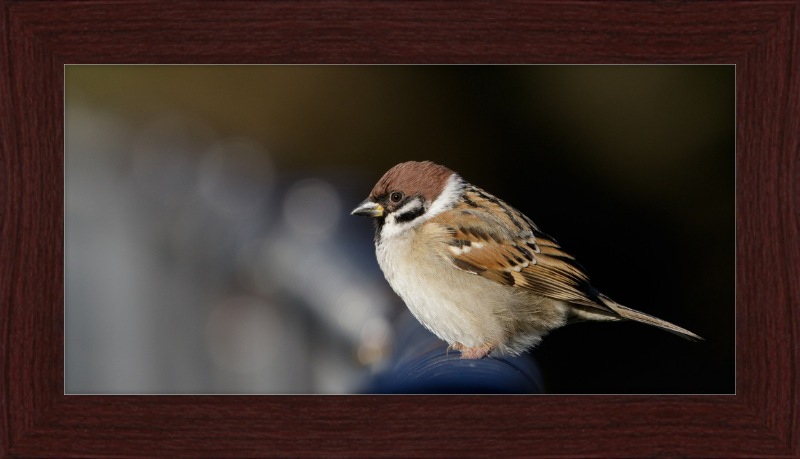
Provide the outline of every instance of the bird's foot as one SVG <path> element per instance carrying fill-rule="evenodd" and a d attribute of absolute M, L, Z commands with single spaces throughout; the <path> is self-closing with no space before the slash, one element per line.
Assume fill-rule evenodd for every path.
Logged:
<path fill-rule="evenodd" d="M 488 343 L 478 347 L 469 348 L 459 343 L 454 343 L 449 346 L 448 350 L 452 348 L 461 351 L 461 359 L 480 359 L 486 356 L 493 350 L 493 346 Z"/>

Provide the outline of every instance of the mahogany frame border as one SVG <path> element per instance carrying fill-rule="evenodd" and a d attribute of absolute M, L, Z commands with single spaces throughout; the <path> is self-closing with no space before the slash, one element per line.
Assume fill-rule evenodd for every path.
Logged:
<path fill-rule="evenodd" d="M 798 161 L 800 110 L 798 0 L 769 1 L 639 2 L 514 1 L 498 4 L 480 1 L 378 2 L 146 2 L 2 1 L 2 53 L 0 83 L 0 355 L 0 457 L 352 456 L 367 457 L 426 456 L 493 456 L 601 457 L 606 456 L 800 457 L 800 316 L 797 302 L 800 285 L 800 224 Z M 310 63 L 732 63 L 737 65 L 737 395 L 731 396 L 63 396 L 63 65 L 74 63 Z"/>

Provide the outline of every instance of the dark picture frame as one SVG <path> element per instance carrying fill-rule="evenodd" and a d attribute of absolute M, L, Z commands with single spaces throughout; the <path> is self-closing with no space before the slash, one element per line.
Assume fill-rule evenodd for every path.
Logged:
<path fill-rule="evenodd" d="M 737 457 L 800 457 L 800 224 L 798 158 L 800 143 L 800 18 L 797 0 L 768 2 L 715 1 L 684 3 L 638 2 L 366 2 L 75 2 L 3 1 L 0 100 L 0 357 L 3 366 L 0 393 L 0 454 L 4 457 L 161 457 L 452 456 L 645 457 L 668 456 Z M 669 396 L 64 396 L 64 228 L 63 85 L 65 64 L 150 63 L 312 63 L 630 63 L 736 64 L 737 83 L 737 276 L 737 395 Z"/>

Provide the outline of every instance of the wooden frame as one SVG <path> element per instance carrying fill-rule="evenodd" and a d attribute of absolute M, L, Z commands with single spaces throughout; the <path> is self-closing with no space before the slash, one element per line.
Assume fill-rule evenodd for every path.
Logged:
<path fill-rule="evenodd" d="M 800 457 L 800 223 L 798 161 L 800 134 L 800 34 L 797 0 L 766 2 L 503 2 L 242 2 L 2 2 L 2 62 L 0 130 L 0 358 L 2 362 L 0 453 L 4 457 L 149 456 L 458 456 L 609 456 Z M 63 65 L 70 63 L 144 63 L 445 63 L 733 63 L 737 65 L 737 392 L 736 396 L 321 396 L 63 396 Z"/>

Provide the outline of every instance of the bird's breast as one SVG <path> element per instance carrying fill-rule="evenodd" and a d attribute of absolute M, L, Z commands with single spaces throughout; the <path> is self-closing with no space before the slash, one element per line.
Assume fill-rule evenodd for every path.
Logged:
<path fill-rule="evenodd" d="M 436 245 L 443 243 L 425 232 L 436 229 L 424 226 L 400 237 L 383 238 L 375 245 L 379 264 L 392 288 L 403 300 L 414 316 L 427 328 L 442 339 L 450 343 L 458 342 L 471 347 L 479 346 L 494 338 L 499 326 L 495 326 L 497 319 L 492 312 L 497 308 L 497 300 L 504 297 L 503 292 L 498 292 L 502 287 L 483 278 L 454 268 Z"/>

